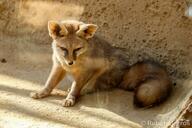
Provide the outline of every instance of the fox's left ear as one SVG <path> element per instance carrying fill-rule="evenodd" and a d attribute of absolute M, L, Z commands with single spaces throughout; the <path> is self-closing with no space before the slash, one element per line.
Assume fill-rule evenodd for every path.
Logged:
<path fill-rule="evenodd" d="M 92 38 L 93 37 L 95 33 L 98 28 L 98 26 L 94 24 L 83 24 L 79 26 L 79 30 L 76 32 L 77 35 L 82 37 L 86 39 Z"/>
<path fill-rule="evenodd" d="M 65 36 L 69 33 L 68 32 L 65 26 L 56 21 L 48 21 L 48 27 L 49 35 L 54 39 L 57 37 L 61 36 Z"/>

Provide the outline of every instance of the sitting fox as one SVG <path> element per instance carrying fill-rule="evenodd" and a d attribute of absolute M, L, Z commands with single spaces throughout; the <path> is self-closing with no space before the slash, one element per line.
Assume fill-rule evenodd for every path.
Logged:
<path fill-rule="evenodd" d="M 172 84 L 168 74 L 164 68 L 158 64 L 151 61 L 147 61 L 139 62 L 131 66 L 128 65 L 128 60 L 123 50 L 124 49 L 113 47 L 109 44 L 107 42 L 96 40 L 94 35 L 98 27 L 97 25 L 91 24 L 86 24 L 82 22 L 76 21 L 64 21 L 60 22 L 54 21 L 48 21 L 48 28 L 49 34 L 53 40 L 52 45 L 53 53 L 52 57 L 53 63 L 52 69 L 44 88 L 40 91 L 31 93 L 31 97 L 36 99 L 41 98 L 48 96 L 51 92 L 67 73 L 71 74 L 73 76 L 74 80 L 67 96 L 62 105 L 66 107 L 74 105 L 82 89 L 86 85 L 91 86 L 95 89 L 108 89 L 114 87 L 118 87 L 127 90 L 134 90 L 134 103 L 138 106 L 143 107 L 150 106 L 154 105 L 163 101 L 167 98 L 171 91 Z"/>

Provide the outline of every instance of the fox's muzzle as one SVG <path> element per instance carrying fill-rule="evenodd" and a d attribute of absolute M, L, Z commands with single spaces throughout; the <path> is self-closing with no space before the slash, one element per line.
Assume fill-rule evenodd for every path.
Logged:
<path fill-rule="evenodd" d="M 68 61 L 68 65 L 73 65 L 73 61 L 69 62 Z"/>

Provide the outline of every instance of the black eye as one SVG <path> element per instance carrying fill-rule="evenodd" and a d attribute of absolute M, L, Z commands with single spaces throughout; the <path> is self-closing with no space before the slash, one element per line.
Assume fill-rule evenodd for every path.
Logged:
<path fill-rule="evenodd" d="M 67 51 L 67 49 L 63 47 L 59 47 L 62 49 L 60 50 Z"/>
<path fill-rule="evenodd" d="M 65 35 L 64 34 L 60 34 L 57 36 L 61 37 L 65 37 Z"/>
<path fill-rule="evenodd" d="M 81 47 L 76 49 L 73 51 L 75 53 L 83 48 Z"/>
<path fill-rule="evenodd" d="M 66 48 L 62 47 L 60 47 L 62 51 L 63 50 L 65 55 L 68 54 L 68 50 Z"/>

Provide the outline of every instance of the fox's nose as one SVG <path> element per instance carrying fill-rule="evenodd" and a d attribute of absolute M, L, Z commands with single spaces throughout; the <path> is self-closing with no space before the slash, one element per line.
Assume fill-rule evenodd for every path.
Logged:
<path fill-rule="evenodd" d="M 69 61 L 71 62 L 68 62 L 68 65 L 73 65 L 73 61 Z"/>

